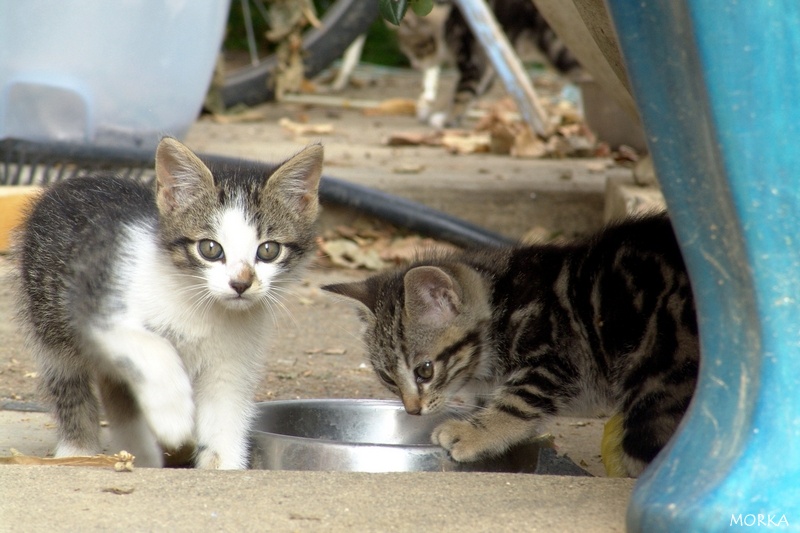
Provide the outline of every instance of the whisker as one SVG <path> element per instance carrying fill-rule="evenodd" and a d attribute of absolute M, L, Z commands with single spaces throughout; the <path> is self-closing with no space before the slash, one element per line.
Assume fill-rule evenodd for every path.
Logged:
<path fill-rule="evenodd" d="M 268 291 L 264 295 L 260 301 L 260 303 L 269 313 L 272 319 L 274 328 L 279 325 L 279 317 L 284 316 L 290 320 L 294 328 L 298 328 L 299 324 L 297 320 L 283 301 L 281 295 Z M 280 311 L 275 311 L 277 307 Z"/>

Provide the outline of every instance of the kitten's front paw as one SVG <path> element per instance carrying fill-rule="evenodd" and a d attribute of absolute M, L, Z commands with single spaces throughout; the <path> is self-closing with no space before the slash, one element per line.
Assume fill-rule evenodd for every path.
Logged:
<path fill-rule="evenodd" d="M 170 387 L 162 387 L 149 393 L 142 405 L 149 425 L 159 443 L 168 448 L 177 449 L 186 444 L 190 444 L 193 440 L 195 407 L 192 397 L 192 388 L 186 376 L 180 383 L 172 383 Z"/>
<path fill-rule="evenodd" d="M 451 420 L 441 424 L 433 431 L 432 442 L 446 449 L 454 460 L 460 462 L 470 462 L 475 461 L 485 455 L 491 455 L 500 451 L 488 432 L 472 425 L 469 421 Z"/>
<path fill-rule="evenodd" d="M 431 114 L 428 120 L 428 124 L 432 127 L 438 129 L 442 129 L 449 126 L 449 121 L 448 114 L 444 112 L 438 112 Z"/>
<path fill-rule="evenodd" d="M 421 97 L 417 102 L 416 107 L 416 115 L 418 120 L 423 123 L 427 123 L 429 118 L 433 112 L 435 102 L 426 99 Z"/>
<path fill-rule="evenodd" d="M 232 454 L 224 455 L 215 450 L 200 445 L 195 458 L 195 467 L 201 469 L 228 470 L 237 470 L 246 469 L 248 465 L 248 458 L 246 453 L 238 454 Z"/>

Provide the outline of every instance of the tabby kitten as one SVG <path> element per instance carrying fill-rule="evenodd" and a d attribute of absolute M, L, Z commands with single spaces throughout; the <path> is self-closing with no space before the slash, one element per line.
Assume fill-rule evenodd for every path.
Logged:
<path fill-rule="evenodd" d="M 19 289 L 18 314 L 39 365 L 44 396 L 52 406 L 58 426 L 57 457 L 100 453 L 98 390 L 112 433 L 113 450 L 126 449 L 135 455 L 137 466 L 162 466 L 162 451 L 196 443 L 195 465 L 201 468 L 238 469 L 247 467 L 248 452 L 247 435 L 253 410 L 252 398 L 265 364 L 273 308 L 311 255 L 314 244 L 323 149 L 318 145 L 309 146 L 266 176 L 244 166 L 211 169 L 177 140 L 165 137 L 156 149 L 156 189 L 130 180 L 110 176 L 73 178 L 48 188 L 31 209 L 17 244 Z"/>
<path fill-rule="evenodd" d="M 460 11 L 450 0 L 437 0 L 433 11 L 422 18 L 409 10 L 397 29 L 398 43 L 401 50 L 408 58 L 414 68 L 423 71 L 423 90 L 417 102 L 417 115 L 420 120 L 427 121 L 436 126 L 460 124 L 471 103 L 490 88 L 494 75 L 491 64 Z M 553 67 L 563 74 L 575 77 L 581 70 L 578 62 L 557 36 L 531 0 L 488 0 L 488 4 L 512 45 L 526 40 L 534 44 Z M 440 66 L 449 56 L 454 62 L 458 72 L 458 79 L 448 112 L 433 114 L 437 90 Z"/>
<path fill-rule="evenodd" d="M 515 443 L 538 436 L 546 419 L 556 415 L 593 415 L 618 412 L 622 417 L 622 456 L 628 475 L 637 476 L 671 438 L 689 403 L 695 387 L 699 358 L 698 334 L 691 286 L 668 217 L 661 215 L 631 220 L 609 227 L 586 241 L 562 245 L 549 244 L 489 250 L 473 250 L 417 262 L 358 282 L 327 286 L 323 289 L 355 300 L 366 325 L 365 339 L 371 364 L 384 385 L 401 397 L 407 413 L 424 415 L 451 408 L 469 408 L 470 414 L 441 423 L 432 434 L 432 441 L 448 450 L 455 460 L 467 462 L 501 453 Z"/>

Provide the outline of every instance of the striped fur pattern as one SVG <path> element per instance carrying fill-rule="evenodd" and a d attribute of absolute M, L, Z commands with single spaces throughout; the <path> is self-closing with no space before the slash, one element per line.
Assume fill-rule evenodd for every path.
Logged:
<path fill-rule="evenodd" d="M 499 454 L 514 444 L 540 434 L 544 421 L 555 415 L 621 414 L 623 418 L 622 454 L 628 475 L 637 476 L 671 438 L 693 395 L 699 363 L 699 343 L 692 292 L 681 254 L 666 215 L 656 215 L 612 225 L 588 240 L 565 245 L 538 245 L 506 249 L 470 251 L 419 261 L 360 282 L 328 286 L 324 289 L 354 300 L 366 325 L 365 339 L 372 367 L 385 385 L 400 396 L 408 413 L 425 415 L 446 409 L 466 409 L 470 414 L 446 421 L 433 432 L 433 442 L 445 447 L 457 461 L 472 461 L 486 455 Z"/>
<path fill-rule="evenodd" d="M 431 14 L 421 17 L 409 10 L 397 30 L 399 47 L 415 68 L 425 72 L 423 91 L 418 101 L 418 115 L 420 119 L 452 125 L 459 125 L 471 103 L 490 88 L 494 77 L 491 64 L 460 11 L 448 0 L 438 0 Z M 531 0 L 488 0 L 488 4 L 512 45 L 519 44 L 524 40 L 534 45 L 554 68 L 563 74 L 573 76 L 580 72 L 580 66 L 577 60 L 557 36 Z M 448 58 L 453 61 L 458 72 L 458 78 L 448 113 L 433 115 L 433 109 L 438 81 L 438 67 Z"/>
<path fill-rule="evenodd" d="M 51 406 L 58 425 L 56 456 L 91 455 L 101 452 L 99 419 L 102 407 L 110 424 L 113 451 L 124 449 L 134 454 L 138 466 L 162 466 L 163 450 L 194 446 L 196 467 L 219 469 L 246 468 L 248 457 L 247 435 L 253 410 L 252 397 L 263 373 L 274 310 L 281 307 L 281 297 L 313 253 L 318 206 L 317 189 L 321 173 L 322 146 L 311 145 L 267 175 L 237 166 L 211 169 L 177 140 L 165 138 L 156 152 L 156 188 L 113 176 L 78 177 L 55 184 L 43 193 L 28 214 L 15 249 L 18 263 L 18 316 L 40 368 L 42 395 Z"/>

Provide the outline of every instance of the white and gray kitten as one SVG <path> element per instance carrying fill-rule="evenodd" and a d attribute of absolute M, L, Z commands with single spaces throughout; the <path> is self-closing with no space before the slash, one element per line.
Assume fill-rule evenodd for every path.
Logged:
<path fill-rule="evenodd" d="M 19 281 L 18 315 L 40 368 L 42 390 L 56 417 L 59 439 L 55 456 L 92 455 L 100 452 L 100 398 L 111 427 L 113 450 L 126 449 L 135 455 L 137 466 L 163 466 L 163 449 L 196 444 L 195 465 L 201 468 L 238 469 L 247 467 L 249 430 L 255 389 L 262 378 L 269 340 L 272 309 L 313 252 L 323 151 L 320 145 L 309 146 L 267 175 L 244 165 L 210 169 L 182 143 L 165 137 L 156 152 L 156 188 L 113 176 L 73 178 L 52 186 L 34 204 L 22 228 L 16 249 Z"/>

